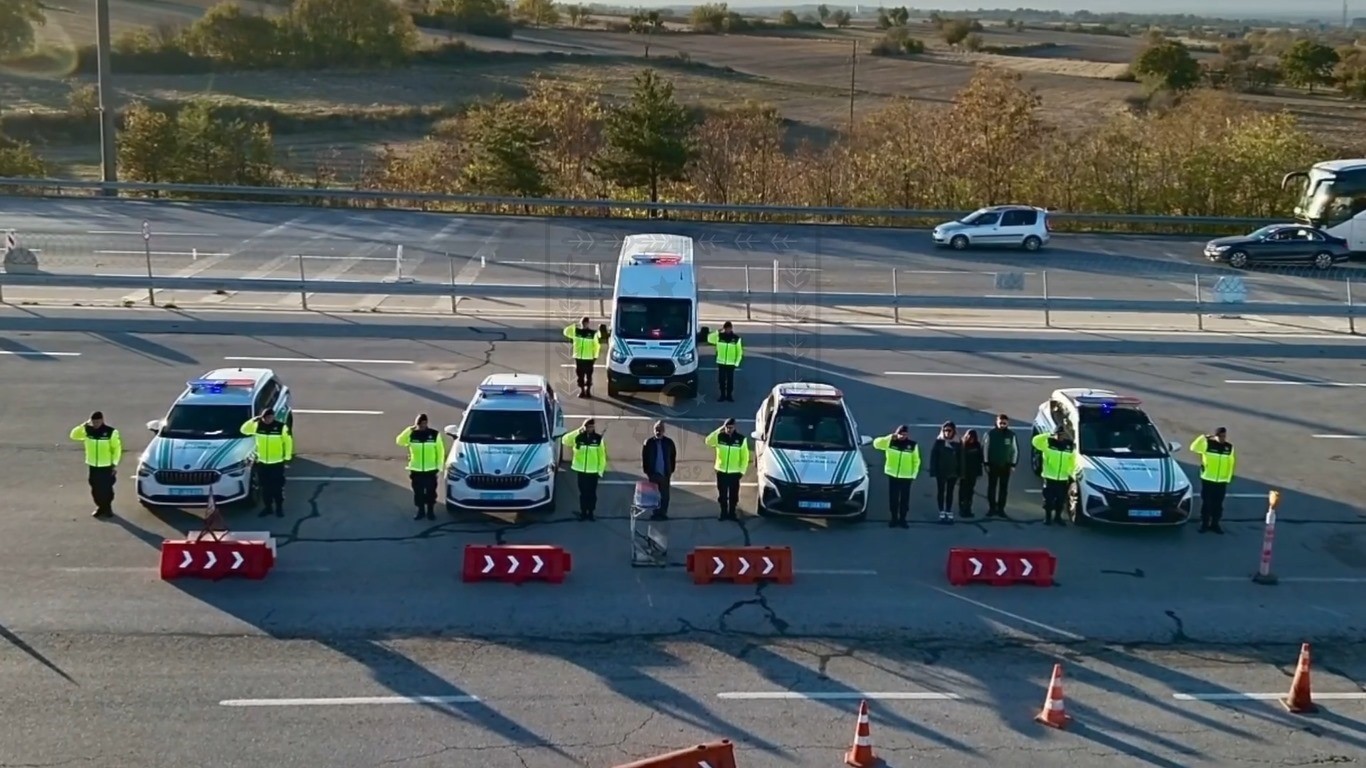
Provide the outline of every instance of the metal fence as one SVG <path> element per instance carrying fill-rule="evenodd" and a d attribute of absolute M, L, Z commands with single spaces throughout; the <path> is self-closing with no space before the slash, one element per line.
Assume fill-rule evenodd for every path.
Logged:
<path fill-rule="evenodd" d="M 793 206 L 735 205 L 617 200 L 586 200 L 434 194 L 374 190 L 216 186 L 207 185 L 8 178 L 0 178 L 0 192 L 23 196 L 46 197 L 88 196 L 121 193 L 166 199 L 219 200 L 341 207 L 402 208 L 590 218 L 664 216 L 709 220 L 790 223 L 837 223 L 856 225 L 924 226 L 962 217 L 968 211 L 845 208 Z M 1086 229 L 1139 230 L 1154 233 L 1224 232 L 1282 221 L 1260 218 L 1052 212 L 1049 220 L 1065 228 Z"/>

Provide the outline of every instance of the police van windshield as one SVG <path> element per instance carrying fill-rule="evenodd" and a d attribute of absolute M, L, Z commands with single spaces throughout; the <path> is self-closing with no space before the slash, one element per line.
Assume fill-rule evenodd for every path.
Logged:
<path fill-rule="evenodd" d="M 780 403 L 774 420 L 769 443 L 772 448 L 791 450 L 818 451 L 847 451 L 855 449 L 843 407 L 837 400 L 808 400 L 788 400 Z"/>
<path fill-rule="evenodd" d="M 1150 459 L 1168 456 L 1169 451 L 1155 427 L 1142 411 L 1126 408 L 1115 408 L 1107 412 L 1099 407 L 1083 407 L 1079 409 L 1080 432 L 1078 446 L 1083 455 L 1102 457 Z"/>
<path fill-rule="evenodd" d="M 691 337 L 692 317 L 692 302 L 685 299 L 659 298 L 623 298 L 617 300 L 617 316 L 613 331 L 620 338 L 632 340 L 679 340 Z"/>
<path fill-rule="evenodd" d="M 178 404 L 172 407 L 158 436 L 170 438 L 208 440 L 241 438 L 241 426 L 254 416 L 250 407 L 239 405 Z"/>
<path fill-rule="evenodd" d="M 469 412 L 465 419 L 458 439 L 462 442 L 476 444 L 513 444 L 542 443 L 547 440 L 544 421 L 545 415 L 543 411 L 489 410 L 475 410 Z"/>

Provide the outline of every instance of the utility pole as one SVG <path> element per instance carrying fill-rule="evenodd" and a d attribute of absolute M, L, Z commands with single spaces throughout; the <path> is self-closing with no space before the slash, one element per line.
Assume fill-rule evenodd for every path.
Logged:
<path fill-rule="evenodd" d="M 105 183 L 117 182 L 116 119 L 113 88 L 111 82 L 111 40 L 109 0 L 96 0 L 97 29 L 98 96 L 100 119 L 102 178 Z M 101 193 L 105 196 L 117 196 L 116 189 L 104 188 Z"/>
<path fill-rule="evenodd" d="M 856 77 L 858 41 L 852 41 L 851 52 L 850 86 L 849 91 L 849 134 L 851 138 L 854 132 L 855 120 Z"/>

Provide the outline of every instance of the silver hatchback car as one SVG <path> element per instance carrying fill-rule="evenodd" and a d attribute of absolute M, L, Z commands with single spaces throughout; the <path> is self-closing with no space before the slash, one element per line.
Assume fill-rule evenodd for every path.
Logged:
<path fill-rule="evenodd" d="M 1021 247 L 1028 251 L 1037 251 L 1048 243 L 1051 235 L 1048 220 L 1048 210 L 1039 207 L 1016 205 L 1002 205 L 982 208 L 957 221 L 937 225 L 932 232 L 933 241 L 938 246 L 949 246 L 957 250 L 964 250 L 972 246 Z"/>

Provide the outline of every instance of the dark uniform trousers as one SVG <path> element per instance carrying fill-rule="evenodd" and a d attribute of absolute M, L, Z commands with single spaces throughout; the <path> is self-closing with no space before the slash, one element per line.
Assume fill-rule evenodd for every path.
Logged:
<path fill-rule="evenodd" d="M 1060 519 L 1065 508 L 1071 483 L 1067 480 L 1059 480 L 1045 479 L 1043 490 L 1043 504 L 1046 515 L 1055 515 Z"/>
<path fill-rule="evenodd" d="M 987 467 L 987 493 L 988 511 L 1002 513 L 1006 508 L 1011 472 L 1011 468 L 1007 466 L 1001 467 Z"/>
<path fill-rule="evenodd" d="M 264 464 L 258 462 L 256 471 L 265 510 L 281 511 L 284 499 L 285 473 L 284 463 Z"/>
<path fill-rule="evenodd" d="M 581 389 L 588 389 L 592 387 L 594 370 L 596 361 L 592 359 L 576 359 L 575 364 L 577 386 Z"/>
<path fill-rule="evenodd" d="M 439 471 L 410 471 L 410 483 L 413 493 L 414 504 L 419 508 L 429 509 L 435 506 L 437 499 L 437 492 Z"/>
<path fill-rule="evenodd" d="M 1202 523 L 1207 526 L 1219 524 L 1222 518 L 1224 502 L 1227 494 L 1228 483 L 1217 482 L 1201 479 L 1201 513 Z"/>
<path fill-rule="evenodd" d="M 598 474 L 590 472 L 578 472 L 577 477 L 579 496 L 579 510 L 582 515 L 590 516 L 595 513 L 598 499 L 598 487 L 600 478 Z"/>
<path fill-rule="evenodd" d="M 736 366 L 723 364 L 717 364 L 719 397 L 728 398 L 733 397 Z"/>
<path fill-rule="evenodd" d="M 744 474 L 738 473 L 732 473 L 716 472 L 716 483 L 720 510 L 722 517 L 735 517 L 737 513 L 742 478 Z"/>
<path fill-rule="evenodd" d="M 888 477 L 889 501 L 889 510 L 893 522 L 903 522 L 907 520 L 909 510 L 910 496 L 913 480 L 909 478 L 902 478 Z"/>
<path fill-rule="evenodd" d="M 113 467 L 98 467 L 88 466 L 88 480 L 91 491 L 92 500 L 98 510 L 103 513 L 112 513 L 112 507 L 115 497 L 115 486 L 117 478 L 117 469 Z"/>

